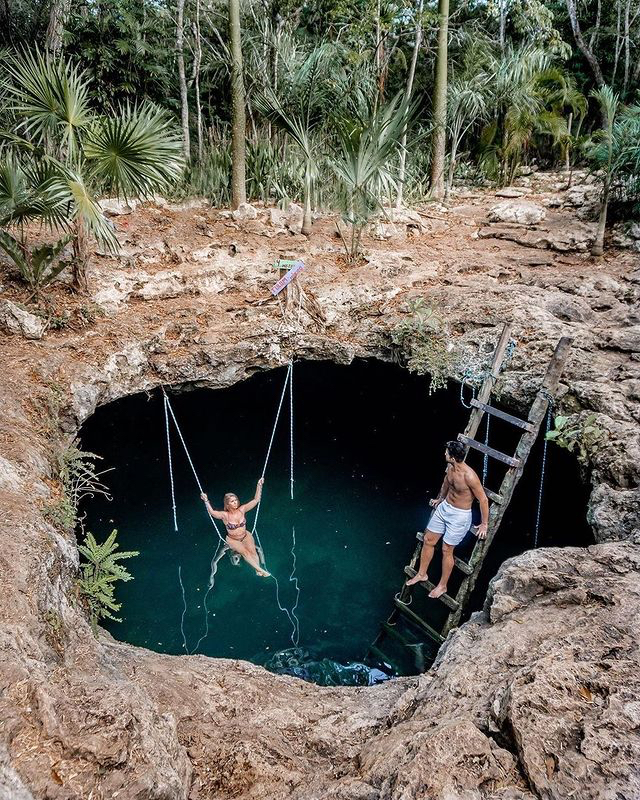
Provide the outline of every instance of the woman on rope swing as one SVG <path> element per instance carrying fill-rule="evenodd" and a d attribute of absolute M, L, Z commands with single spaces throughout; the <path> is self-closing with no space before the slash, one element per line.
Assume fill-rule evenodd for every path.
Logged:
<path fill-rule="evenodd" d="M 223 501 L 224 511 L 216 511 L 210 504 L 206 493 L 202 492 L 201 497 L 210 516 L 223 522 L 227 530 L 226 541 L 227 545 L 241 556 L 255 569 L 258 576 L 265 577 L 270 577 L 270 573 L 261 568 L 252 533 L 246 529 L 246 513 L 255 508 L 261 499 L 262 487 L 264 483 L 264 478 L 260 478 L 257 483 L 255 496 L 249 503 L 240 504 L 237 494 L 231 493 L 225 493 Z"/>

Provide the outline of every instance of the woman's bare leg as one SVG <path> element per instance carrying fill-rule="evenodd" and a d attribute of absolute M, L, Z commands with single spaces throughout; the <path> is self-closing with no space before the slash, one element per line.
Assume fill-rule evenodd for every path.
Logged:
<path fill-rule="evenodd" d="M 230 548 L 232 549 L 244 558 L 256 571 L 259 576 L 265 577 L 269 576 L 269 573 L 262 569 L 250 534 L 248 534 L 247 538 L 251 538 L 251 546 L 245 541 L 241 542 L 234 540 L 229 537 L 226 540 Z"/>

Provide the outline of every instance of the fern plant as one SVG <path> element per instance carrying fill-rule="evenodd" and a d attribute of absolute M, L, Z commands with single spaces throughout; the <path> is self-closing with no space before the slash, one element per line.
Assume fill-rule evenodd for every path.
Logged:
<path fill-rule="evenodd" d="M 45 506 L 43 510 L 46 518 L 50 520 L 53 524 L 67 531 L 72 531 L 75 527 L 78 520 L 77 512 L 81 500 L 86 497 L 92 497 L 99 493 L 108 500 L 112 500 L 108 488 L 102 482 L 100 477 L 114 468 L 96 472 L 95 460 L 102 460 L 100 456 L 80 449 L 78 440 L 74 440 L 71 444 L 60 452 L 57 457 L 56 472 L 61 485 L 61 497 L 56 503 Z"/>
<path fill-rule="evenodd" d="M 78 581 L 78 587 L 81 598 L 87 607 L 93 632 L 97 638 L 97 626 L 100 619 L 107 619 L 122 622 L 115 614 L 120 610 L 122 604 L 117 602 L 114 595 L 115 583 L 119 581 L 127 582 L 134 578 L 118 561 L 139 555 L 139 551 L 126 551 L 117 553 L 118 545 L 116 539 L 118 530 L 114 529 L 104 542 L 99 544 L 90 532 L 86 534 L 83 545 L 78 545 L 78 550 L 86 560 L 81 566 L 81 576 Z"/>

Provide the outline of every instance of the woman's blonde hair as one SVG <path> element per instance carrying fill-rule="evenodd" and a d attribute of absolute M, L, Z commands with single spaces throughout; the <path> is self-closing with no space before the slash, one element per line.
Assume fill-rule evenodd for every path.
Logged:
<path fill-rule="evenodd" d="M 238 496 L 234 493 L 227 493 L 224 495 L 223 502 L 223 507 L 226 511 L 227 509 L 227 505 L 229 500 L 232 498 L 239 500 Z"/>

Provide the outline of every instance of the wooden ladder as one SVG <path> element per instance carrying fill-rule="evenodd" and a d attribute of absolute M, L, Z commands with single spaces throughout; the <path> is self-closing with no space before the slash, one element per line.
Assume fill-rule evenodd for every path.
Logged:
<path fill-rule="evenodd" d="M 420 672 L 434 659 L 438 649 L 452 629 L 458 626 L 476 582 L 486 555 L 495 537 L 543 422 L 550 402 L 555 396 L 572 340 L 567 337 L 561 338 L 548 365 L 544 379 L 525 420 L 502 411 L 490 405 L 491 396 L 510 340 L 511 326 L 505 325 L 494 354 L 491 368 L 481 386 L 477 397 L 471 400 L 472 409 L 465 431 L 456 437 L 467 447 L 467 455 L 471 448 L 508 466 L 498 492 L 484 488 L 490 503 L 487 537 L 476 541 L 468 562 L 455 558 L 455 566 L 464 576 L 455 597 L 445 594 L 433 601 L 444 605 L 446 617 L 439 625 L 425 619 L 410 608 L 413 588 L 430 591 L 435 587 L 428 579 L 408 588 L 405 582 L 394 600 L 394 608 L 388 620 L 384 622 L 365 659 L 397 668 L 395 659 L 388 657 L 381 647 L 385 640 L 392 639 L 406 652 L 410 649 L 416 667 Z M 477 441 L 475 437 L 485 414 L 499 418 L 522 431 L 513 457 Z M 405 567 L 405 574 L 411 578 L 415 575 L 421 552 L 424 533 L 419 531 L 416 536 L 418 541 L 409 566 Z M 427 657 L 420 646 L 424 647 L 431 655 Z"/>

